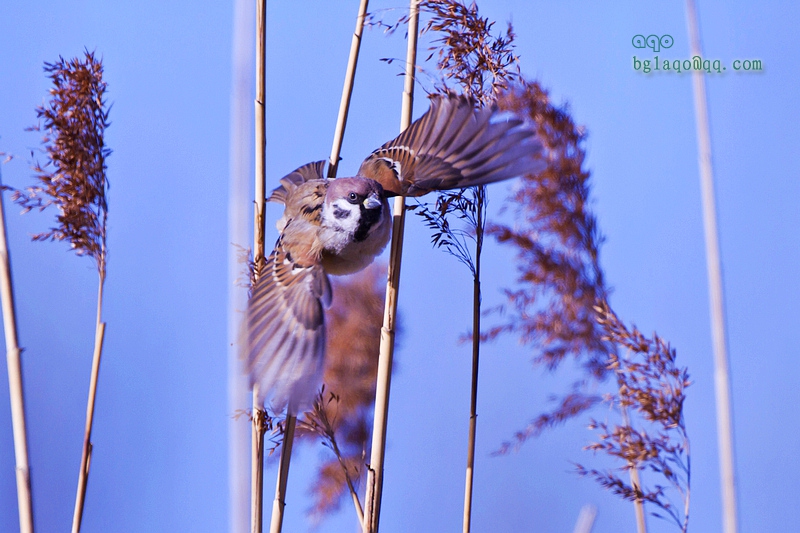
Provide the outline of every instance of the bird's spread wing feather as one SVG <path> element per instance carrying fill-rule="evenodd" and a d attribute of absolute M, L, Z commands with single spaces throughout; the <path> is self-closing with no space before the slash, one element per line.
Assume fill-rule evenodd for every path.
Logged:
<path fill-rule="evenodd" d="M 321 264 L 321 245 L 318 234 L 327 181 L 319 178 L 324 161 L 304 166 L 281 180 L 282 185 L 271 195 L 286 204 L 284 214 L 278 224 L 281 234 L 273 251 L 262 268 L 248 305 L 247 316 L 247 370 L 252 385 L 259 384 L 260 402 L 270 397 L 276 406 L 288 405 L 293 412 L 308 406 L 315 394 L 323 367 L 325 343 L 324 309 L 331 303 L 331 286 Z"/>
<path fill-rule="evenodd" d="M 304 264 L 297 262 L 285 245 L 281 236 L 261 273 L 248 305 L 247 318 L 248 355 L 247 369 L 252 385 L 259 383 L 260 402 L 269 397 L 280 407 L 288 403 L 290 410 L 302 409 L 314 396 L 322 372 L 325 344 L 324 308 L 331 303 L 331 287 L 328 279 L 319 263 Z"/>
<path fill-rule="evenodd" d="M 304 175 L 301 171 L 317 166 L 321 169 L 325 161 L 309 164 L 288 175 L 281 180 L 282 185 L 274 190 L 269 200 L 284 203 L 285 207 L 282 217 L 275 223 L 279 232 L 283 233 L 289 222 L 294 221 L 293 231 L 301 230 L 302 235 L 306 242 L 314 242 L 314 233 L 319 227 L 321 223 L 321 215 L 329 180 L 317 178 L 309 172 Z M 297 224 L 300 222 L 307 223 L 312 227 Z M 292 247 L 293 241 L 286 244 Z"/>
<path fill-rule="evenodd" d="M 287 205 L 287 198 L 300 186 L 309 181 L 326 179 L 323 173 L 326 162 L 325 160 L 315 162 L 306 164 L 295 170 L 280 180 L 281 185 L 273 190 L 267 201 L 281 203 Z"/>
<path fill-rule="evenodd" d="M 512 115 L 499 111 L 496 104 L 478 109 L 473 99 L 463 96 L 432 96 L 430 110 L 396 138 L 380 147 L 362 163 L 358 175 L 378 181 L 390 195 L 419 196 L 431 191 L 481 185 L 544 169 L 544 162 L 541 157 L 542 145 L 536 136 L 533 126 Z"/>

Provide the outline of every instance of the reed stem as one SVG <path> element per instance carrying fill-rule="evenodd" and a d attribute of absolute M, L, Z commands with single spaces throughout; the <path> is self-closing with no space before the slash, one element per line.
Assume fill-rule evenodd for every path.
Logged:
<path fill-rule="evenodd" d="M 351 98 L 363 31 L 368 5 L 368 0 L 361 0 L 352 41 L 338 115 L 327 175 L 330 180 L 336 178 L 345 129 L 348 116 Z"/>
<path fill-rule="evenodd" d="M 361 0 L 355 28 L 353 35 L 337 121 L 327 175 L 329 179 L 336 179 L 339 161 L 349 110 L 362 37 L 368 6 L 368 0 Z M 364 512 L 337 444 L 335 438 L 331 437 L 331 442 L 334 448 L 334 452 L 343 468 L 346 481 L 353 501 L 359 524 L 364 524 Z"/>
<path fill-rule="evenodd" d="M 21 533 L 34 533 L 30 472 L 29 467 L 22 372 L 17 330 L 10 261 L 2 195 L 0 193 L 0 297 L 2 301 L 2 310 L 6 345 L 10 400 L 15 454 L 19 520 Z"/>
<path fill-rule="evenodd" d="M 644 507 L 644 503 L 638 496 L 633 502 L 634 504 L 637 528 L 637 533 L 647 533 L 646 518 Z M 625 396 L 621 383 L 618 382 L 620 389 L 619 393 L 620 405 L 620 409 L 623 421 L 624 427 L 633 433 L 633 429 L 631 425 L 627 407 L 625 403 Z M 636 493 L 641 492 L 641 484 L 638 467 L 635 463 L 629 461 L 629 473 L 632 487 Z"/>
<path fill-rule="evenodd" d="M 256 89 L 255 112 L 255 179 L 254 250 L 255 276 L 258 276 L 265 259 L 264 215 L 266 182 L 265 171 L 266 130 L 264 103 L 265 99 L 265 57 L 266 35 L 266 0 L 256 0 Z M 261 533 L 263 521 L 263 483 L 264 439 L 265 435 L 264 420 L 265 415 L 260 400 L 258 385 L 253 387 L 251 457 L 251 533 Z"/>
<path fill-rule="evenodd" d="M 253 388 L 252 434 L 251 451 L 251 464 L 252 468 L 251 477 L 251 533 L 261 533 L 263 526 L 263 481 L 264 463 L 265 413 L 258 405 L 259 387 L 256 383 Z"/>
<path fill-rule="evenodd" d="M 287 415 L 284 428 L 279 465 L 279 470 L 276 487 L 276 494 L 273 505 L 270 528 L 270 533 L 281 533 L 282 529 L 289 469 L 297 419 L 295 414 L 291 413 L 291 406 L 290 411 Z"/>
<path fill-rule="evenodd" d="M 637 533 L 647 533 L 646 519 L 643 502 L 642 500 L 638 498 L 634 500 L 635 513 L 637 526 Z M 638 467 L 635 465 L 631 465 L 630 475 L 632 486 L 636 491 L 641 491 L 641 484 Z"/>
<path fill-rule="evenodd" d="M 79 533 L 81 526 L 91 460 L 92 449 L 91 436 L 100 364 L 106 324 L 101 321 L 102 302 L 103 300 L 104 272 L 100 271 L 99 278 L 96 329 L 95 341 L 88 398 L 85 429 L 75 506 L 72 527 L 72 533 Z"/>
<path fill-rule="evenodd" d="M 468 445 L 463 522 L 463 533 L 469 533 L 471 529 L 471 519 L 473 488 L 475 449 L 476 443 L 477 404 L 480 346 L 480 339 L 481 289 L 481 255 L 483 242 L 484 226 L 483 212 L 485 203 L 485 189 L 481 189 L 476 196 L 476 250 L 474 259 L 473 308 L 472 359 L 472 370 Z"/>
<path fill-rule="evenodd" d="M 717 417 L 717 423 L 724 533 L 737 533 L 737 515 L 732 418 L 729 366 L 726 343 L 726 328 L 724 312 L 724 293 L 722 284 L 712 157 L 705 77 L 702 71 L 695 70 L 692 77 L 695 109 L 698 150 L 698 160 L 700 171 L 709 294 L 714 363 L 715 370 L 714 375 Z M 702 57 L 702 52 L 695 0 L 687 0 L 686 8 L 691 54 Z"/>
<path fill-rule="evenodd" d="M 361 0 L 351 46 L 334 137 L 327 178 L 335 179 L 338 168 L 338 163 L 348 115 L 364 24 L 369 0 Z M 270 533 L 281 533 L 284 514 L 286 491 L 297 418 L 290 405 L 285 423 L 276 490 L 276 495 L 274 500 L 270 525 Z M 356 510 L 360 512 L 360 505 L 356 505 Z"/>
<path fill-rule="evenodd" d="M 394 347 L 397 306 L 404 232 L 405 208 L 405 197 L 397 196 L 394 201 L 393 226 L 385 303 L 384 319 L 382 328 L 377 378 L 371 453 L 367 479 L 364 522 L 362 528 L 365 533 L 377 533 L 379 525 L 380 509 L 383 481 L 383 466 L 384 462 L 390 386 Z M 403 131 L 410 126 L 412 117 L 417 43 L 419 19 L 419 0 L 411 0 L 408 27 L 408 41 L 405 80 L 405 85 L 403 93 L 400 130 Z"/>

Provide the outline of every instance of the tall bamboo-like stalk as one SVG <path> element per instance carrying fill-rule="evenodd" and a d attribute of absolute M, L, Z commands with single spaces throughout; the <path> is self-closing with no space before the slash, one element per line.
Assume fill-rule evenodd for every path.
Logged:
<path fill-rule="evenodd" d="M 68 61 L 61 57 L 53 63 L 45 63 L 44 69 L 53 83 L 49 101 L 36 109 L 37 116 L 44 124 L 30 129 L 45 132 L 42 141 L 47 158 L 45 164 L 36 163 L 33 168 L 36 173 L 37 184 L 14 192 L 12 199 L 24 208 L 23 213 L 35 209 L 42 210 L 52 205 L 58 207 L 57 224 L 48 231 L 33 235 L 33 241 L 68 241 L 77 255 L 86 255 L 94 258 L 99 278 L 95 339 L 83 446 L 72 528 L 73 533 L 80 531 L 92 451 L 91 436 L 99 370 L 106 324 L 102 322 L 103 289 L 106 274 L 107 252 L 106 244 L 108 207 L 106 194 L 108 183 L 106 172 L 106 159 L 112 152 L 105 144 L 104 133 L 109 124 L 109 114 L 104 96 L 107 85 L 102 79 L 103 69 L 102 60 L 95 59 L 94 53 L 85 51 L 83 60 L 75 58 Z"/>
<path fill-rule="evenodd" d="M 73 518 L 72 533 L 79 533 L 81 525 L 92 452 L 91 436 L 100 364 L 106 324 L 102 322 L 101 316 L 103 297 L 103 289 L 106 269 L 102 268 L 99 274 L 99 278 L 95 340 L 86 417 L 84 439 L 75 508 Z"/>
<path fill-rule="evenodd" d="M 464 503 L 463 526 L 463 533 L 469 533 L 471 529 L 471 520 L 476 434 L 477 412 L 477 400 L 480 346 L 481 338 L 480 332 L 481 288 L 481 256 L 484 233 L 484 210 L 486 198 L 485 188 L 481 188 L 476 195 L 476 244 L 474 260 L 473 295 L 472 371 L 470 405 L 470 415 Z"/>
<path fill-rule="evenodd" d="M 361 0 L 352 41 L 345 78 L 329 164 L 328 178 L 335 179 L 338 168 L 338 163 L 346 125 L 354 82 L 365 18 L 369 0 Z M 296 425 L 297 423 L 296 410 L 290 405 L 288 410 L 284 428 L 284 434 L 280 457 L 275 499 L 273 505 L 270 528 L 270 533 L 280 533 L 282 529 L 289 469 Z"/>
<path fill-rule="evenodd" d="M 272 510 L 270 528 L 270 533 L 280 533 L 282 529 L 289 469 L 297 419 L 295 409 L 290 405 L 287 414 L 284 427 L 283 436 L 276 487 L 275 497 Z"/>
<path fill-rule="evenodd" d="M 265 58 L 266 36 L 266 0 L 256 0 L 256 89 L 255 112 L 255 177 L 254 254 L 255 276 L 258 276 L 265 259 L 264 211 L 266 202 L 265 193 L 266 186 L 265 167 L 266 133 L 265 110 Z M 265 413 L 259 399 L 259 387 L 256 383 L 253 388 L 251 462 L 251 533 L 261 533 L 263 520 L 263 475 L 265 424 Z"/>
<path fill-rule="evenodd" d="M 233 10 L 230 133 L 229 149 L 228 242 L 239 244 L 228 249 L 228 329 L 229 347 L 227 357 L 227 413 L 243 413 L 251 404 L 249 380 L 243 370 L 242 309 L 246 307 L 246 291 L 241 283 L 242 267 L 242 250 L 250 235 L 251 185 L 252 122 L 254 118 L 251 95 L 254 85 L 253 59 L 255 55 L 254 39 L 255 27 L 252 0 L 234 0 Z M 252 425 L 243 424 L 241 417 L 231 416 L 228 421 L 228 533 L 250 533 L 250 480 L 250 454 L 246 453 L 252 438 Z"/>
<path fill-rule="evenodd" d="M 732 413 L 724 309 L 724 297 L 721 273 L 711 147 L 705 78 L 702 71 L 696 69 L 693 73 L 693 86 L 698 146 L 698 160 L 700 171 L 707 264 L 715 373 L 715 384 L 718 440 L 723 511 L 723 533 L 737 533 L 737 511 L 735 481 Z M 687 0 L 686 8 L 691 54 L 702 57 L 702 52 L 695 0 Z"/>
<path fill-rule="evenodd" d="M 353 35 L 346 73 L 331 153 L 329 161 L 328 178 L 333 179 L 337 176 L 339 158 L 348 116 L 351 97 L 354 84 L 355 74 L 358 60 L 363 29 L 368 7 L 368 0 L 361 0 L 357 17 L 355 30 Z"/>
<path fill-rule="evenodd" d="M 22 373 L 18 340 L 11 271 L 2 195 L 0 193 L 0 298 L 2 298 L 2 308 L 6 345 L 9 386 L 16 465 L 16 476 L 20 533 L 34 533 L 30 473 L 29 467 Z"/>
<path fill-rule="evenodd" d="M 397 196 L 394 201 L 392 234 L 383 326 L 382 330 L 377 379 L 370 466 L 367 477 L 363 531 L 367 533 L 378 533 L 380 510 L 382 492 L 389 395 L 393 358 L 400 272 L 404 232 L 405 208 L 405 200 L 403 196 Z M 410 10 L 408 26 L 408 40 L 404 92 L 403 92 L 400 130 L 403 131 L 411 125 L 415 76 L 416 54 L 419 19 L 419 0 L 410 0 Z"/>
<path fill-rule="evenodd" d="M 589 505 L 584 505 L 581 510 L 573 532 L 574 533 L 591 533 L 597 513 L 596 507 Z"/>
<path fill-rule="evenodd" d="M 633 500 L 635 511 L 637 529 L 637 533 L 647 533 L 646 518 L 644 507 L 644 503 L 639 497 Z M 642 490 L 642 486 L 639 474 L 639 469 L 637 465 L 629 462 L 630 469 L 629 472 L 630 473 L 631 485 L 634 491 L 638 492 Z M 621 410 L 624 425 L 630 428 L 630 420 L 628 414 L 627 407 L 622 403 Z M 623 395 L 621 390 L 620 396 L 622 397 Z"/>
<path fill-rule="evenodd" d="M 637 533 L 647 533 L 646 518 L 643 502 L 641 499 L 635 499 L 634 502 L 635 512 L 637 527 Z M 630 471 L 630 475 L 632 487 L 636 490 L 641 490 L 641 484 L 638 467 L 632 464 Z"/>

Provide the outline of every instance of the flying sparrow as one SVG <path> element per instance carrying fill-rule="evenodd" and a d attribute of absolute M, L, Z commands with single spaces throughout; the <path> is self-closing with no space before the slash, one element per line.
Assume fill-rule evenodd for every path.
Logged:
<path fill-rule="evenodd" d="M 304 165 L 283 178 L 267 200 L 285 204 L 285 211 L 276 224 L 280 235 L 253 288 L 247 311 L 246 368 L 252 385 L 259 383 L 260 405 L 269 396 L 278 405 L 288 404 L 290 412 L 295 413 L 309 404 L 315 395 L 322 372 L 325 353 L 324 309 L 330 305 L 332 295 L 328 275 L 354 274 L 369 265 L 388 243 L 392 222 L 387 196 L 420 196 L 432 191 L 481 185 L 541 170 L 544 164 L 540 156 L 542 147 L 531 125 L 515 115 L 498 110 L 496 105 L 477 108 L 474 100 L 464 96 L 432 96 L 430 109 L 396 138 L 377 149 L 363 162 L 356 176 L 329 180 L 323 174 L 325 160 Z"/>

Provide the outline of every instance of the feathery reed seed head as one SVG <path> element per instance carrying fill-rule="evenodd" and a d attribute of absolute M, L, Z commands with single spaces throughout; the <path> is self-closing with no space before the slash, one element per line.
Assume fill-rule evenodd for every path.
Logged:
<path fill-rule="evenodd" d="M 42 210 L 53 204 L 58 210 L 57 226 L 48 231 L 34 235 L 33 240 L 68 241 L 78 255 L 88 255 L 94 258 L 101 276 L 105 276 L 106 250 L 107 194 L 106 159 L 112 151 L 105 146 L 104 133 L 109 124 L 105 95 L 107 85 L 103 80 L 103 60 L 95 58 L 94 53 L 86 51 L 83 59 L 75 58 L 68 61 L 61 57 L 55 63 L 45 63 L 44 69 L 53 82 L 48 103 L 37 108 L 37 116 L 43 123 L 30 129 L 45 132 L 42 141 L 46 161 L 43 165 L 37 161 L 33 167 L 38 184 L 13 193 L 12 199 L 23 207 L 23 213 L 35 208 Z"/>

